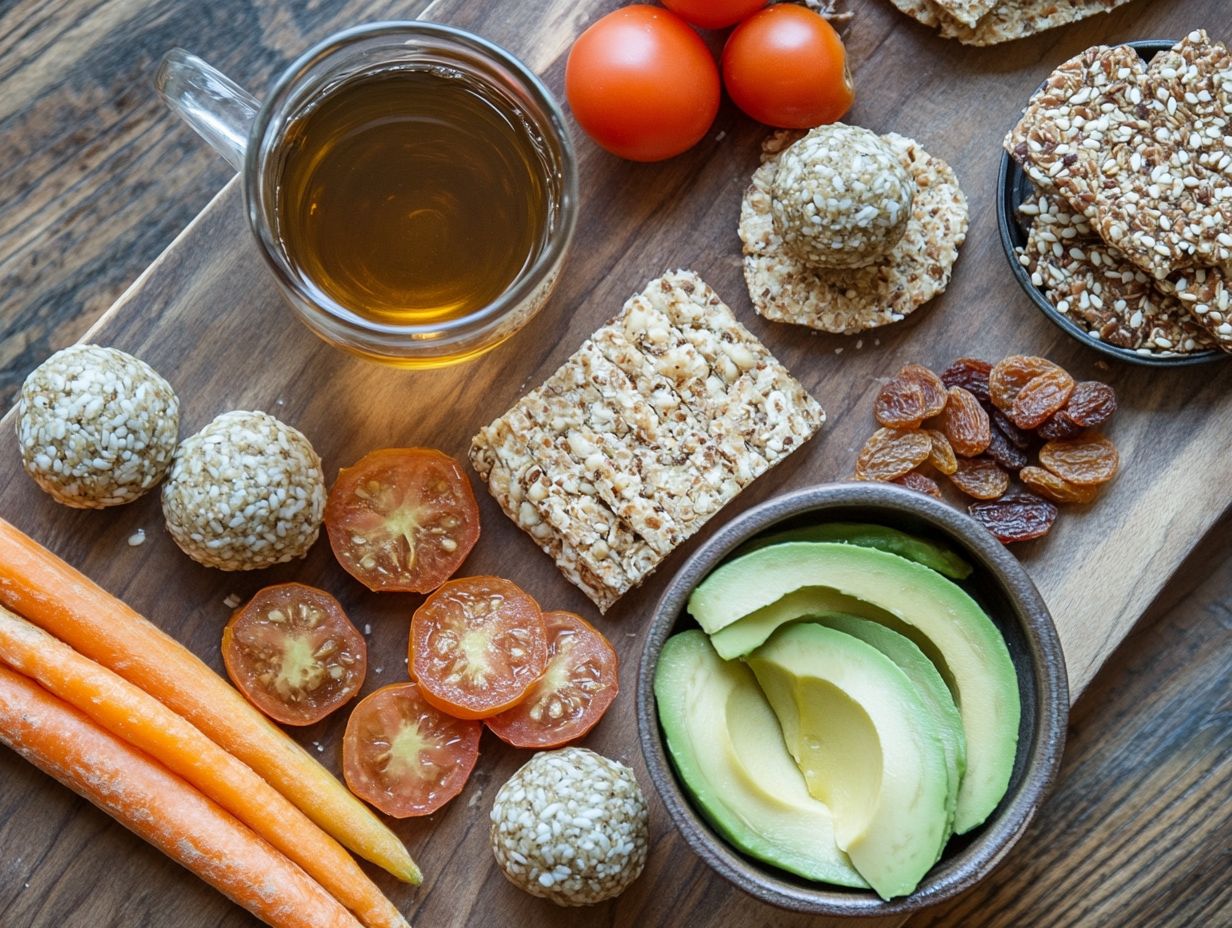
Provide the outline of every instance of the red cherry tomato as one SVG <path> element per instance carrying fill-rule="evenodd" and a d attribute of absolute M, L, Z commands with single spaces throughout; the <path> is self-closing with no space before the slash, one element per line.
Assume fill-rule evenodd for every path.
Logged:
<path fill-rule="evenodd" d="M 516 747 L 540 749 L 557 747 L 581 737 L 597 724 L 619 692 L 619 662 L 613 647 L 600 632 L 575 614 L 566 612 L 549 612 L 542 615 L 547 628 L 549 656 L 547 670 L 522 701 L 511 709 L 484 721 L 499 738 Z"/>
<path fill-rule="evenodd" d="M 582 129 L 606 150 L 634 161 L 659 161 L 679 154 L 699 142 L 712 124 L 720 102 L 720 83 L 717 65 L 703 41 L 680 17 L 665 9 L 639 4 L 618 9 L 595 22 L 575 41 L 566 64 L 565 93 L 573 113 Z"/>
<path fill-rule="evenodd" d="M 664 6 L 676 13 L 688 22 L 699 27 L 709 29 L 719 29 L 728 27 L 746 18 L 765 6 L 769 0 L 662 0 Z"/>
<path fill-rule="evenodd" d="M 294 582 L 262 588 L 246 605 L 235 611 L 222 634 L 222 655 L 228 675 L 249 701 L 271 718 L 288 725 L 307 725 L 317 722 L 352 698 L 360 690 L 366 671 L 366 642 L 335 598 L 324 591 Z"/>
<path fill-rule="evenodd" d="M 477 719 L 498 714 L 520 702 L 548 667 L 547 631 L 537 602 L 511 581 L 495 577 L 469 577 L 447 582 L 427 598 L 412 616 L 408 664 L 413 678 L 419 683 L 423 697 L 436 707 L 458 718 Z"/>
<path fill-rule="evenodd" d="M 775 127 L 805 129 L 837 121 L 850 109 L 855 96 L 842 39 L 824 18 L 801 6 L 781 2 L 746 18 L 729 36 L 722 55 L 723 82 L 732 101 L 751 118 Z"/>
<path fill-rule="evenodd" d="M 346 784 L 352 792 L 386 814 L 400 818 L 431 814 L 460 793 L 476 763 L 482 724 L 453 718 L 429 705 L 413 682 L 385 686 L 361 700 L 350 716 L 343 737 L 343 770 Z"/>
<path fill-rule="evenodd" d="M 430 592 L 455 573 L 477 541 L 480 532 L 478 507 L 468 479 L 456 460 L 435 449 L 414 448 L 371 451 L 350 468 L 342 468 L 327 498 L 324 520 L 332 550 L 342 567 L 372 591 Z"/>

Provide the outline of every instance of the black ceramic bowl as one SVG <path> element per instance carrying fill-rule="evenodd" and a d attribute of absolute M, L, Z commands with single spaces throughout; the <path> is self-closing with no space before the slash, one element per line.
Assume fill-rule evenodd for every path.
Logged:
<path fill-rule="evenodd" d="M 678 571 L 658 602 L 643 651 L 637 679 L 637 715 L 641 747 L 652 779 L 673 820 L 687 842 L 714 870 L 756 899 L 787 909 L 819 915 L 869 917 L 905 913 L 929 906 L 965 890 L 990 872 L 1021 836 L 1056 776 L 1062 753 L 1069 702 L 1064 658 L 1052 620 L 1037 590 L 1014 556 L 969 516 L 929 497 L 888 484 L 853 483 L 818 486 L 787 494 L 754 507 L 718 530 Z M 912 894 L 886 903 L 870 891 L 849 890 L 809 881 L 744 855 L 727 844 L 693 806 L 668 757 L 652 688 L 659 651 L 670 635 L 696 625 L 684 607 L 693 588 L 738 547 L 756 536 L 788 528 L 831 521 L 862 521 L 883 524 L 937 540 L 953 548 L 976 569 L 962 585 L 980 603 L 1003 634 L 1017 671 L 1022 708 L 1017 756 L 1007 794 L 987 821 L 969 834 L 951 838 L 943 856 Z"/>
<path fill-rule="evenodd" d="M 1018 164 L 1008 153 L 1003 150 L 998 177 L 997 216 L 1001 241 L 1016 278 L 1029 297 L 1050 320 L 1074 338 L 1106 356 L 1130 363 L 1149 366 L 1172 367 L 1199 364 L 1230 357 L 1227 353 L 1214 349 L 1182 355 L 1152 354 L 1114 346 L 1099 339 L 1057 309 L 1031 280 L 1030 273 L 1019 262 L 1016 249 L 1026 245 L 1028 229 L 1021 223 L 1018 208 L 1033 192 L 1033 186 Z M 1125 43 L 1137 50 L 1144 61 L 1149 61 L 1159 52 L 1171 48 L 1175 43 L 1171 40 L 1156 40 L 1152 39 Z"/>

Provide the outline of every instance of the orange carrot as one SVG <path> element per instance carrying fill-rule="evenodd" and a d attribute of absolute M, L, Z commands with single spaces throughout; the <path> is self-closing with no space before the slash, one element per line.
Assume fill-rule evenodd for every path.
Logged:
<path fill-rule="evenodd" d="M 0 518 L 0 602 L 140 688 L 194 724 L 220 746 L 248 765 L 342 844 L 405 881 L 418 885 L 422 875 L 403 844 L 378 818 L 300 746 L 272 724 L 223 679 L 177 641 L 4 520 Z"/>
<path fill-rule="evenodd" d="M 156 699 L 0 605 L 0 662 L 37 682 L 119 738 L 150 755 L 236 817 L 298 865 L 371 928 L 407 928 L 407 922 L 343 848 L 258 775 Z"/>
<path fill-rule="evenodd" d="M 0 740 L 52 777 L 79 794 L 259 918 L 277 928 L 359 928 L 359 923 L 315 881 L 212 801 L 141 752 L 95 725 L 86 717 L 24 676 L 0 667 Z"/>

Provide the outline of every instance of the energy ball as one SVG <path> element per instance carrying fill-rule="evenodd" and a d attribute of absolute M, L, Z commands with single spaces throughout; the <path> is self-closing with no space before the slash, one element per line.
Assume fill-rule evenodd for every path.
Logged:
<path fill-rule="evenodd" d="M 630 768 L 583 748 L 570 747 L 536 754 L 507 781 L 497 793 L 491 813 L 490 839 L 496 859 L 507 879 L 526 892 L 564 906 L 590 905 L 619 895 L 643 872 L 648 844 L 648 810 L 641 790 Z"/>
<path fill-rule="evenodd" d="M 771 184 L 771 209 L 774 226 L 786 248 L 802 261 L 820 268 L 854 268 L 868 265 L 887 252 L 902 238 L 912 211 L 915 183 L 898 156 L 883 138 L 864 128 L 838 124 L 815 128 L 782 153 Z"/>
<path fill-rule="evenodd" d="M 161 496 L 167 528 L 180 549 L 203 565 L 230 571 L 259 569 L 304 556 L 319 534 L 327 493 L 319 457 L 304 434 L 263 412 L 233 411 L 219 416 L 201 430 L 181 443 Z"/>
<path fill-rule="evenodd" d="M 26 378 L 19 395 L 17 433 L 24 468 L 41 488 L 59 502 L 71 507 L 97 509 L 131 502 L 153 488 L 166 475 L 176 448 L 179 425 L 179 400 L 170 385 L 146 363 L 117 349 L 90 345 L 76 345 L 56 352 Z"/>

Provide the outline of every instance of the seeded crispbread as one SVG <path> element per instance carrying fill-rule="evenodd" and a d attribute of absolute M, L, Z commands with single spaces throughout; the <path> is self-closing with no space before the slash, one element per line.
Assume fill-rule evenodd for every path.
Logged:
<path fill-rule="evenodd" d="M 960 23 L 973 28 L 1002 0 L 933 0 L 934 5 L 942 15 L 938 18 L 940 22 L 951 21 Z"/>
<path fill-rule="evenodd" d="M 937 9 L 931 0 L 890 0 L 898 9 L 927 27 L 935 28 L 941 24 Z"/>
<path fill-rule="evenodd" d="M 1214 348 L 1213 340 L 1179 300 L 1161 291 L 1156 282 L 1117 251 L 1100 240 L 1088 222 L 1054 193 L 1030 198 L 1021 205 L 1020 212 L 1032 221 L 1026 246 L 1019 250 L 1019 259 L 1030 271 L 1033 282 L 1059 311 L 1106 343 L 1146 354 L 1162 355 L 1190 353 Z"/>
<path fill-rule="evenodd" d="M 988 46 L 1023 38 L 1084 19 L 1100 13 L 1107 13 L 1130 0 L 1003 0 L 972 26 L 942 12 L 939 17 L 942 37 L 956 39 L 965 45 Z"/>
<path fill-rule="evenodd" d="M 1034 183 L 1056 188 L 1074 208 L 1086 216 L 1103 239 L 1158 280 L 1186 270 L 1232 263 L 1232 178 L 1225 168 L 1232 163 L 1232 137 L 1226 131 L 1232 112 L 1228 91 L 1232 76 L 1223 46 L 1212 45 L 1203 31 L 1191 33 L 1149 71 L 1134 50 L 1121 46 L 1083 57 L 1083 79 L 1075 89 L 1073 81 L 1049 82 L 1036 94 L 1020 122 L 1007 139 L 1007 146 Z"/>
<path fill-rule="evenodd" d="M 952 169 L 943 161 L 927 154 L 912 140 L 891 133 L 883 137 L 898 154 L 917 186 L 911 217 L 901 240 L 882 258 L 867 267 L 848 269 L 828 269 L 806 266 L 786 249 L 774 226 L 770 206 L 770 188 L 779 154 L 798 137 L 797 133 L 779 131 L 763 143 L 764 162 L 755 173 L 742 203 L 739 232 L 744 245 L 744 274 L 756 312 L 771 320 L 800 324 L 832 333 L 853 334 L 900 320 L 945 290 L 968 226 L 967 203 Z"/>
<path fill-rule="evenodd" d="M 603 612 L 646 577 L 680 543 L 759 475 L 808 439 L 825 421 L 820 407 L 695 274 L 678 270 L 651 282 L 553 374 L 473 439 L 469 455 L 476 471 L 504 511 L 554 559 L 565 577 L 585 592 Z"/>

